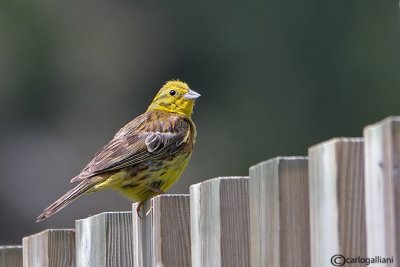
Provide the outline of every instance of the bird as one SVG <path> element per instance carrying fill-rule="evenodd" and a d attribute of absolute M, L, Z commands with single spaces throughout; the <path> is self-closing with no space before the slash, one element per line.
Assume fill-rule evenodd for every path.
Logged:
<path fill-rule="evenodd" d="M 121 128 L 109 142 L 95 154 L 93 159 L 84 167 L 80 173 L 71 179 L 71 183 L 77 184 L 47 208 L 38 216 L 36 221 L 39 222 L 55 214 L 82 195 L 106 189 L 111 189 L 115 190 L 133 202 L 139 202 L 137 209 L 138 216 L 142 206 L 147 199 L 166 192 L 181 176 L 186 168 L 191 157 L 196 137 L 196 126 L 192 120 L 192 116 L 195 100 L 201 95 L 188 87 L 186 82 L 178 80 L 170 80 L 165 83 L 155 96 L 145 113 L 138 116 Z"/>

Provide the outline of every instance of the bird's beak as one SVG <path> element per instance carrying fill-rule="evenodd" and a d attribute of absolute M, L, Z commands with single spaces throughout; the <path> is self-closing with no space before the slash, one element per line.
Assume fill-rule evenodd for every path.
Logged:
<path fill-rule="evenodd" d="M 196 99 L 201 96 L 200 94 L 190 89 L 189 90 L 183 97 L 187 99 L 192 100 Z"/>

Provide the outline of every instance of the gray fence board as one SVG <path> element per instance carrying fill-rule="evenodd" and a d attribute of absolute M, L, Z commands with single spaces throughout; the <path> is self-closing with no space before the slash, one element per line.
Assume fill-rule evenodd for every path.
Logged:
<path fill-rule="evenodd" d="M 192 267 L 217 266 L 229 266 L 233 267 L 238 266 L 242 267 L 249 266 L 249 211 L 248 188 L 248 177 L 225 177 L 210 180 L 190 186 L 190 193 L 191 230 L 192 246 Z"/>
<path fill-rule="evenodd" d="M 335 254 L 340 254 L 346 257 L 366 257 L 365 223 L 364 188 L 364 144 L 362 138 L 336 138 L 314 146 L 309 149 L 310 200 L 311 250 L 311 266 L 316 267 L 325 266 L 329 266 L 332 259 L 338 264 L 343 263 L 344 259 L 340 257 L 332 258 Z M 358 263 L 353 266 L 364 266 L 364 264 Z"/>
<path fill-rule="evenodd" d="M 9 267 L 22 267 L 23 265 L 22 246 L 0 246 L 0 266 Z"/>
<path fill-rule="evenodd" d="M 91 266 L 96 267 L 109 267 L 113 266 L 118 267 L 128 267 L 133 266 L 132 215 L 132 212 L 107 212 L 76 221 L 76 257 L 77 267 L 87 267 Z"/>
<path fill-rule="evenodd" d="M 310 266 L 309 211 L 308 165 L 307 157 L 279 157 L 258 164 L 250 168 L 250 236 L 251 266 Z"/>
<path fill-rule="evenodd" d="M 23 238 L 23 263 L 24 267 L 72 267 L 76 266 L 75 257 L 75 233 L 73 229 L 51 229 Z"/>
<path fill-rule="evenodd" d="M 400 161 L 400 117 L 390 117 L 373 125 L 366 127 L 364 131 L 365 143 L 365 160 L 366 164 L 365 169 L 366 180 L 365 189 L 366 195 L 365 199 L 366 207 L 366 227 L 368 244 L 367 247 L 368 255 L 386 257 L 393 257 L 399 267 L 400 255 Z"/>
<path fill-rule="evenodd" d="M 135 266 L 143 267 L 144 266 L 153 266 L 172 267 L 179 266 L 183 267 L 187 266 L 191 266 L 190 237 L 190 218 L 189 195 L 169 195 L 165 194 L 156 197 L 147 202 L 141 212 L 143 220 L 136 214 L 137 202 L 133 206 L 134 245 L 136 253 Z"/>

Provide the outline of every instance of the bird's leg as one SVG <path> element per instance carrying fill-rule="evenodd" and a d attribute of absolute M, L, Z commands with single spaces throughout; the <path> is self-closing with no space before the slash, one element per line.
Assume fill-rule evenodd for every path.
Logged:
<path fill-rule="evenodd" d="M 150 190 L 158 194 L 165 194 L 165 192 L 160 189 L 156 187 L 154 187 L 150 185 L 146 185 L 145 187 L 149 190 Z M 144 202 L 143 200 L 142 202 L 140 202 L 136 210 L 137 214 L 139 217 L 139 218 L 143 220 L 142 215 L 141 217 L 140 213 L 142 206 L 143 208 Z"/>
<path fill-rule="evenodd" d="M 143 220 L 142 215 L 141 217 L 140 213 L 142 206 L 143 208 L 144 202 L 145 201 L 140 202 L 136 210 L 138 217 L 142 220 Z"/>

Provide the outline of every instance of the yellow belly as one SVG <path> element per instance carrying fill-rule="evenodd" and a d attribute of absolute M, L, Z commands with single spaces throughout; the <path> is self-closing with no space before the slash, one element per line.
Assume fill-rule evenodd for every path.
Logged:
<path fill-rule="evenodd" d="M 151 166 L 145 170 L 137 172 L 134 176 L 129 168 L 125 168 L 108 177 L 105 181 L 95 186 L 93 191 L 110 188 L 117 191 L 127 198 L 134 202 L 138 201 L 141 202 L 159 194 L 159 193 L 150 188 L 156 188 L 164 192 L 165 192 L 179 179 L 186 167 L 190 158 L 190 155 L 179 155 L 172 160 L 164 162 L 156 169 L 152 169 Z"/>

